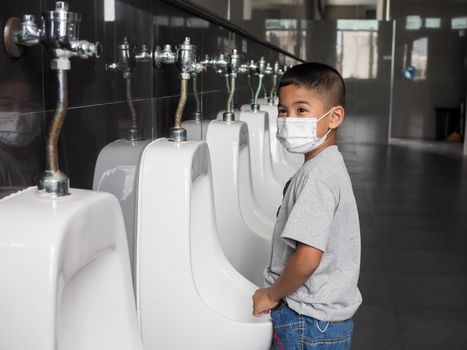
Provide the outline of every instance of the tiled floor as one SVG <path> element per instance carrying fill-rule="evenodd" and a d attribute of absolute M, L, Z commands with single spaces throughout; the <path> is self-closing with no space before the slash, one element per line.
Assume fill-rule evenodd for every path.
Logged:
<path fill-rule="evenodd" d="M 445 349 L 467 349 L 467 157 L 463 158 L 459 150 L 440 152 L 435 143 L 428 147 L 404 142 L 386 146 L 345 144 L 340 146 L 352 178 L 360 213 L 362 240 L 362 266 L 359 284 L 365 301 L 355 317 L 354 350 Z"/>

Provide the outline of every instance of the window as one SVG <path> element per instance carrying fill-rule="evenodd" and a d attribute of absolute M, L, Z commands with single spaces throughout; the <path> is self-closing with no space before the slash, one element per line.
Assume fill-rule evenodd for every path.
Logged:
<path fill-rule="evenodd" d="M 336 66 L 344 78 L 359 79 L 377 79 L 378 63 L 377 43 L 378 31 L 378 21 L 374 20 L 337 20 L 337 62 Z"/>

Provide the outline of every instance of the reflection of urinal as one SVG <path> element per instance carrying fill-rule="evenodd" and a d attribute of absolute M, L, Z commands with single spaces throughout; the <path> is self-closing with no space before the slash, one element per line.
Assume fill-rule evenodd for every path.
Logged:
<path fill-rule="evenodd" d="M 132 141 L 124 139 L 120 139 L 109 144 L 103 148 L 99 154 L 96 164 L 94 175 L 93 190 L 107 192 L 114 194 L 118 199 L 122 208 L 125 224 L 132 271 L 134 271 L 134 244 L 136 191 L 137 187 L 136 180 L 136 175 L 140 156 L 143 149 L 151 140 Z"/>
<path fill-rule="evenodd" d="M 264 278 L 263 271 L 269 260 L 273 227 L 274 222 L 260 210 L 253 193 L 250 163 L 250 157 L 247 125 L 243 122 L 234 122 L 212 121 L 208 129 L 207 140 L 210 150 L 212 166 L 214 195 L 220 242 L 226 256 L 235 268 L 252 282 L 260 286 L 264 285 Z"/>
<path fill-rule="evenodd" d="M 207 129 L 209 122 L 209 120 L 186 120 L 182 122 L 182 126 L 185 130 L 186 128 L 187 135 L 187 139 L 190 140 L 204 140 L 206 139 L 206 135 Z"/>
<path fill-rule="evenodd" d="M 117 349 L 126 350 L 142 349 L 140 332 L 138 328 L 125 231 L 121 210 L 117 200 L 109 194 L 73 189 L 71 195 L 57 199 L 41 198 L 35 195 L 36 188 L 29 188 L 0 200 L 0 277 L 2 285 L 0 291 L 0 349 L 11 350 L 33 349 L 38 350 L 92 350 L 96 349 L 111 350 Z"/>
<path fill-rule="evenodd" d="M 239 119 L 248 125 L 252 176 L 254 192 L 260 207 L 271 219 L 275 219 L 278 208 L 281 205 L 283 188 L 287 180 L 277 178 L 272 166 L 270 145 L 269 126 L 268 116 L 266 112 L 260 111 L 256 112 L 248 111 L 241 111 Z"/>
<path fill-rule="evenodd" d="M 209 151 L 205 142 L 188 141 L 180 143 L 159 139 L 148 145 L 142 153 L 138 190 L 137 301 L 145 350 L 159 350 L 201 349 L 206 350 L 229 349 L 269 350 L 272 336 L 272 325 L 268 317 L 256 318 L 252 316 L 251 297 L 256 287 L 237 272 L 226 259 L 219 244 L 214 209 Z"/>

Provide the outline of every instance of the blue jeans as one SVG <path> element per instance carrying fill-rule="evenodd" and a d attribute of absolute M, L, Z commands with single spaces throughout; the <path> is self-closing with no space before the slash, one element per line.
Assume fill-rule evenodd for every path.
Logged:
<path fill-rule="evenodd" d="M 282 301 L 277 307 L 271 311 L 271 316 L 274 328 L 274 341 L 272 349 L 277 350 L 347 350 L 351 348 L 351 339 L 353 327 L 353 322 L 351 319 L 344 321 L 335 323 L 317 320 L 307 316 L 301 315 L 290 309 L 285 301 Z"/>

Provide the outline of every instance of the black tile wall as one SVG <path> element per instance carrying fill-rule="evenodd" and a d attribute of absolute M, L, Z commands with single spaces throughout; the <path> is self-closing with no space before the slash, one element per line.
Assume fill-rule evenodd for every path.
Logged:
<path fill-rule="evenodd" d="M 72 58 L 72 68 L 69 74 L 69 109 L 59 143 L 60 167 L 70 178 L 71 186 L 79 188 L 91 188 L 94 168 L 98 153 L 107 144 L 119 138 L 125 137 L 130 123 L 129 113 L 125 98 L 125 88 L 122 72 L 107 71 L 105 66 L 115 60 L 118 45 L 125 36 L 134 45 L 145 44 L 149 46 L 170 44 L 174 46 L 182 42 L 185 36 L 190 36 L 200 56 L 227 53 L 236 47 L 245 59 L 264 57 L 269 60 L 285 61 L 285 56 L 248 38 L 176 8 L 161 0 L 115 0 L 115 21 L 104 21 L 104 5 L 102 0 L 83 1 L 69 0 L 70 10 L 81 14 L 80 39 L 93 42 L 98 41 L 104 46 L 102 58 L 85 60 Z M 44 147 L 48 126 L 53 116 L 56 100 L 56 76 L 50 69 L 50 54 L 41 46 L 28 47 L 21 58 L 11 59 L 0 42 L 0 196 L 14 186 L 24 187 L 35 184 L 44 167 Z M 172 126 L 180 89 L 177 69 L 173 64 L 157 69 L 149 63 L 136 65 L 133 76 L 132 93 L 145 136 L 154 138 L 167 136 L 168 130 Z M 214 119 L 218 110 L 224 109 L 227 95 L 224 78 L 216 74 L 211 70 L 201 75 L 199 81 L 204 119 Z M 42 12 L 54 8 L 54 0 L 26 0 L 19 2 L 4 2 L 0 8 L 1 30 L 8 17 L 30 13 L 39 18 Z M 250 97 L 246 76 L 238 78 L 237 100 L 239 105 L 249 103 Z M 196 106 L 191 83 L 184 119 L 192 119 Z"/>

